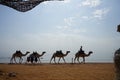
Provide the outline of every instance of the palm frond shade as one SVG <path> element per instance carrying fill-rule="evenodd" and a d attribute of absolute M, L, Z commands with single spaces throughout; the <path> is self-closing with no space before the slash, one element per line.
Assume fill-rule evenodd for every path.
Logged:
<path fill-rule="evenodd" d="M 65 1 L 63 0 L 0 0 L 0 4 L 10 7 L 16 10 L 21 12 L 25 12 L 30 10 L 37 6 L 39 4 L 45 1 Z"/>

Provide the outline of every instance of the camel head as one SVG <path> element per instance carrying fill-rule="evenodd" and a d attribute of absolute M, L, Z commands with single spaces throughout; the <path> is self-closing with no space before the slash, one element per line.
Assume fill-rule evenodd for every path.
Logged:
<path fill-rule="evenodd" d="M 46 52 L 44 50 L 40 56 L 43 56 Z"/>
<path fill-rule="evenodd" d="M 45 52 L 45 51 L 41 53 L 43 54 L 47 53 Z"/>
<path fill-rule="evenodd" d="M 70 53 L 70 51 L 66 51 L 66 53 Z"/>
<path fill-rule="evenodd" d="M 92 54 L 94 52 L 90 51 L 89 50 L 89 54 Z"/>

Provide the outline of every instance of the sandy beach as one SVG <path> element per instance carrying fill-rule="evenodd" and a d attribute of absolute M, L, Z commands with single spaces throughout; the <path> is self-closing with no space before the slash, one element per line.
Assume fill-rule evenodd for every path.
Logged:
<path fill-rule="evenodd" d="M 38 64 L 34 65 L 28 64 L 0 64 L 0 80 L 114 80 L 115 76 L 115 72 L 114 65 L 113 63 L 94 63 L 78 64 L 47 64 L 43 63 L 45 64 Z M 15 73 L 15 76 L 13 77 L 8 76 L 9 72 L 10 73 L 13 72 Z"/>

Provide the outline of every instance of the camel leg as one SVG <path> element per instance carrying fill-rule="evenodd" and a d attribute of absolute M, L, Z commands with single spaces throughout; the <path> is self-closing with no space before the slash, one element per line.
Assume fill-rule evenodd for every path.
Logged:
<path fill-rule="evenodd" d="M 15 63 L 17 63 L 16 60 L 16 58 L 14 58 Z"/>
<path fill-rule="evenodd" d="M 23 60 L 22 56 L 21 58 L 20 56 L 19 63 L 21 64 Z"/>
<path fill-rule="evenodd" d="M 75 62 L 77 57 L 74 58 L 74 64 Z"/>
<path fill-rule="evenodd" d="M 27 57 L 26 63 L 29 63 L 30 59 L 30 57 Z"/>
<path fill-rule="evenodd" d="M 21 57 L 19 60 L 19 65 L 21 62 Z"/>
<path fill-rule="evenodd" d="M 80 63 L 79 58 L 78 56 L 77 59 L 78 63 Z"/>
<path fill-rule="evenodd" d="M 56 63 L 55 58 L 54 56 L 54 63 Z"/>
<path fill-rule="evenodd" d="M 40 58 L 38 58 L 40 63 L 41 63 L 41 62 Z"/>
<path fill-rule="evenodd" d="M 64 57 L 62 57 L 62 58 L 64 62 L 65 63 L 66 63 Z"/>
<path fill-rule="evenodd" d="M 23 62 L 23 58 L 21 58 L 21 64 Z"/>
<path fill-rule="evenodd" d="M 58 61 L 58 64 L 59 62 L 61 58 L 61 56 Z"/>
<path fill-rule="evenodd" d="M 21 63 L 21 58 L 20 56 L 19 63 Z"/>
<path fill-rule="evenodd" d="M 52 55 L 51 61 L 50 59 L 50 64 L 51 62 L 54 57 Z"/>
<path fill-rule="evenodd" d="M 83 62 L 85 65 L 85 57 L 83 57 Z"/>
<path fill-rule="evenodd" d="M 50 64 L 51 62 L 53 58 L 51 58 L 50 60 Z"/>

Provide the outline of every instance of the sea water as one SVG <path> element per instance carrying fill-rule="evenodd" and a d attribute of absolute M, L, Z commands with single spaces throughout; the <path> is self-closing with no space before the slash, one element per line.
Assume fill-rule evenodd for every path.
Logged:
<path fill-rule="evenodd" d="M 91 59 L 93 60 L 89 59 L 86 59 L 86 62 L 89 62 L 92 63 L 90 62 L 97 63 L 95 62 L 100 63 L 102 62 L 103 63 L 113 63 L 113 60 L 107 59 Z M 10 63 L 10 61 L 11 57 L 0 57 L 0 63 Z M 40 59 L 42 63 L 49 63 L 50 61 L 50 57 L 49 59 L 47 58 L 42 58 Z M 72 59 L 68 58 L 65 59 L 67 63 L 72 63 Z M 22 63 L 25 63 L 26 61 L 26 57 L 24 58 L 23 59 Z M 19 62 L 19 58 L 16 58 L 17 64 Z M 64 63 L 64 62 L 61 58 L 60 63 Z M 58 62 L 58 58 L 56 58 L 56 62 Z M 52 64 L 54 61 L 55 60 L 52 60 Z M 79 60 L 82 61 L 82 59 Z M 13 59 L 13 61 L 14 61 L 14 60 Z M 76 60 L 76 62 L 77 62 L 77 61 Z"/>

